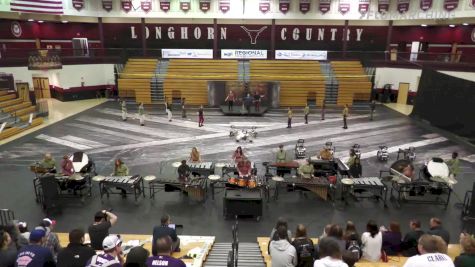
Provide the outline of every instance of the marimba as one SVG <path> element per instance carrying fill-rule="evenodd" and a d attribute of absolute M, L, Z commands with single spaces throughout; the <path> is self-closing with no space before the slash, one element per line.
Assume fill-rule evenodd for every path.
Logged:
<path fill-rule="evenodd" d="M 286 185 L 294 190 L 299 190 L 310 191 L 312 192 L 322 199 L 326 201 L 330 192 L 329 192 L 332 187 L 327 178 L 321 177 L 309 178 L 311 179 L 303 178 L 286 178 L 281 181 L 276 181 L 276 185 L 275 190 L 274 197 L 277 201 L 279 193 L 278 191 L 281 184 Z"/>
<path fill-rule="evenodd" d="M 189 166 L 192 173 L 192 174 L 195 173 L 200 175 L 198 176 L 204 176 L 206 177 L 214 173 L 214 167 L 213 162 L 198 162 L 194 163 L 189 163 L 188 166 Z"/>
<path fill-rule="evenodd" d="M 109 189 L 115 188 L 124 190 L 125 194 L 133 194 L 136 202 L 141 194 L 145 197 L 143 177 L 139 175 L 135 175 L 133 176 L 106 176 L 103 180 L 99 182 L 100 194 L 102 198 L 105 193 L 109 199 L 109 194 L 124 194 L 121 192 L 114 192 Z"/>
<path fill-rule="evenodd" d="M 199 201 L 204 201 L 206 198 L 207 182 L 207 178 L 198 178 L 190 179 L 189 181 L 183 182 L 177 179 L 172 179 L 158 178 L 150 182 L 149 186 L 150 194 L 150 198 L 154 199 L 156 193 L 162 190 L 165 192 L 171 192 L 180 191 L 187 192 L 189 197 L 194 200 Z"/>
<path fill-rule="evenodd" d="M 361 178 L 345 178 L 341 180 L 342 188 L 342 196 L 346 203 L 346 195 L 352 194 L 356 199 L 371 198 L 375 198 L 383 200 L 384 207 L 388 207 L 386 202 L 387 198 L 387 188 L 385 184 L 381 180 L 379 177 L 363 177 Z"/>

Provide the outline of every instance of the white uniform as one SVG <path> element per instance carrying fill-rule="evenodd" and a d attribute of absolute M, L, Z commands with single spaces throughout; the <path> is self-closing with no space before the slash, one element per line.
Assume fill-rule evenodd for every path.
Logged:
<path fill-rule="evenodd" d="M 172 121 L 172 113 L 170 109 L 169 110 L 168 105 L 166 102 L 165 105 L 167 116 L 169 121 Z"/>
<path fill-rule="evenodd" d="M 417 255 L 409 258 L 404 265 L 404 267 L 454 267 L 454 263 L 448 255 L 440 253 L 428 253 L 421 255 Z"/>
<path fill-rule="evenodd" d="M 126 102 L 124 101 L 122 101 L 121 107 L 122 113 L 122 117 L 123 121 L 127 120 L 127 111 Z"/>
<path fill-rule="evenodd" d="M 138 108 L 139 113 L 140 125 L 144 126 L 144 122 L 145 116 L 143 104 L 140 104 L 139 106 L 139 110 Z"/>

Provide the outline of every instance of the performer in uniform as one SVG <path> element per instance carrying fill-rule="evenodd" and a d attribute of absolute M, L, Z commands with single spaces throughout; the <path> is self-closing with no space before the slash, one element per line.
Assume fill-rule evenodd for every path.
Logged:
<path fill-rule="evenodd" d="M 141 127 L 142 126 L 144 126 L 144 122 L 145 118 L 144 109 L 143 102 L 141 102 L 138 108 L 139 118 Z"/>
<path fill-rule="evenodd" d="M 323 160 L 333 160 L 333 155 L 329 147 L 325 146 L 320 152 L 319 154 L 319 158 Z"/>
<path fill-rule="evenodd" d="M 127 112 L 126 101 L 124 100 L 122 100 L 121 105 L 122 117 L 123 121 L 126 121 L 127 119 Z"/>
<path fill-rule="evenodd" d="M 225 102 L 228 102 L 228 111 L 232 111 L 234 102 L 235 100 L 235 95 L 233 91 L 231 90 L 230 90 L 225 100 Z"/>
<path fill-rule="evenodd" d="M 254 103 L 256 112 L 259 112 L 260 111 L 260 107 L 261 97 L 257 90 L 256 90 L 254 94 Z"/>
<path fill-rule="evenodd" d="M 349 174 L 350 172 L 351 177 L 356 178 L 360 178 L 362 174 L 362 166 L 359 157 L 355 157 L 354 160 L 353 164 L 351 165 L 349 169 Z"/>
<path fill-rule="evenodd" d="M 241 160 L 244 156 L 242 149 L 239 145 L 236 150 L 234 152 L 232 157 L 235 162 L 237 162 L 241 161 Z"/>
<path fill-rule="evenodd" d="M 308 124 L 308 117 L 310 110 L 308 105 L 307 103 L 304 109 L 304 112 L 305 124 Z"/>
<path fill-rule="evenodd" d="M 326 109 L 325 105 L 325 101 L 323 101 L 321 111 L 321 120 L 325 120 L 325 107 Z"/>
<path fill-rule="evenodd" d="M 312 164 L 307 160 L 309 159 L 305 160 L 305 164 L 301 165 L 298 170 L 298 173 L 300 177 L 305 178 L 314 178 L 314 168 Z"/>
<path fill-rule="evenodd" d="M 279 145 L 279 149 L 276 154 L 276 161 L 277 163 L 281 163 L 286 162 L 286 150 L 285 152 L 284 147 L 281 143 L 281 145 Z M 283 177 L 285 174 L 285 170 L 286 169 L 277 167 L 277 175 Z"/>
<path fill-rule="evenodd" d="M 56 163 L 51 154 L 50 153 L 46 153 L 41 163 L 40 162 L 40 166 L 46 169 L 47 169 L 48 173 L 56 173 Z"/>
<path fill-rule="evenodd" d="M 239 176 L 240 177 L 249 177 L 251 176 L 252 166 L 251 162 L 244 156 L 243 155 L 241 159 L 237 164 L 237 168 Z"/>
<path fill-rule="evenodd" d="M 74 175 L 74 169 L 72 161 L 70 160 L 70 156 L 68 155 L 64 155 L 61 164 L 61 170 L 62 174 L 69 176 L 71 176 L 73 173 Z"/>
<path fill-rule="evenodd" d="M 248 115 L 251 111 L 251 108 L 253 100 L 252 99 L 251 95 L 248 93 L 244 99 L 245 107 Z"/>
<path fill-rule="evenodd" d="M 458 157 L 458 152 L 453 152 L 452 154 L 452 158 L 445 163 L 448 165 L 450 171 L 449 174 L 450 177 L 455 178 L 459 173 L 460 169 L 459 165 L 460 165 Z"/>
<path fill-rule="evenodd" d="M 182 118 L 186 118 L 187 117 L 186 113 L 185 104 L 185 98 L 182 98 L 181 106 L 182 108 Z"/>
<path fill-rule="evenodd" d="M 291 128 L 292 116 L 293 118 L 293 113 L 290 106 L 289 108 L 288 106 L 288 124 L 287 128 Z"/>
<path fill-rule="evenodd" d="M 168 104 L 167 100 L 165 100 L 165 110 L 167 114 L 168 120 L 170 123 L 172 120 L 172 113 L 170 108 L 172 107 Z"/>
<path fill-rule="evenodd" d="M 204 122 L 204 113 L 203 106 L 201 105 L 198 111 L 198 119 L 199 127 L 202 127 Z"/>
<path fill-rule="evenodd" d="M 351 170 L 351 167 L 355 164 L 355 160 L 357 157 L 355 152 L 354 149 L 350 149 L 349 156 L 350 154 L 350 156 L 347 161 L 346 164 Z"/>
<path fill-rule="evenodd" d="M 370 121 L 373 121 L 373 115 L 376 107 L 376 103 L 375 100 L 372 100 L 370 104 Z"/>
<path fill-rule="evenodd" d="M 129 174 L 129 170 L 127 166 L 123 162 L 121 159 L 116 159 L 115 164 L 115 166 L 113 175 L 116 176 L 128 176 Z"/>
<path fill-rule="evenodd" d="M 348 106 L 346 103 L 342 112 L 343 118 L 343 122 L 344 124 L 343 129 L 347 129 L 348 128 L 347 125 L 347 118 L 349 114 Z"/>
<path fill-rule="evenodd" d="M 177 170 L 178 174 L 178 178 L 181 183 L 186 183 L 190 175 L 191 171 L 190 167 L 187 164 L 186 160 L 182 160 L 180 165 Z"/>
<path fill-rule="evenodd" d="M 194 163 L 201 162 L 201 157 L 199 152 L 197 148 L 195 147 L 193 147 L 191 152 L 190 155 L 190 161 Z"/>

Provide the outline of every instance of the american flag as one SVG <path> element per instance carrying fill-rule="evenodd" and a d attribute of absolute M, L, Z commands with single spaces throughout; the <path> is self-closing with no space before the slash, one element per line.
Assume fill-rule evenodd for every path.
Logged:
<path fill-rule="evenodd" d="M 11 0 L 10 7 L 11 11 L 30 13 L 56 14 L 63 14 L 63 5 L 62 0 Z"/>

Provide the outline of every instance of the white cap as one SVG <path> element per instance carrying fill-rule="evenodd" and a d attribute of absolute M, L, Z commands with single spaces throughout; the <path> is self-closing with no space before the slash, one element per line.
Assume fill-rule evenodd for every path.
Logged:
<path fill-rule="evenodd" d="M 121 244 L 122 242 L 119 236 L 117 235 L 109 235 L 103 240 L 102 245 L 104 250 L 110 250 Z"/>

